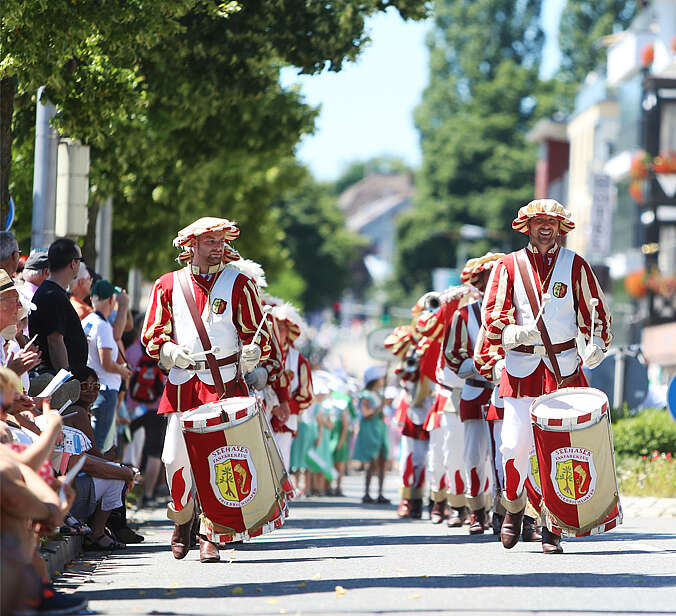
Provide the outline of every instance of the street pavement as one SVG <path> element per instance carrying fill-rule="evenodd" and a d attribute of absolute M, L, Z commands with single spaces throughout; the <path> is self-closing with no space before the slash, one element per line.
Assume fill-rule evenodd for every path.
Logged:
<path fill-rule="evenodd" d="M 361 474 L 345 478 L 346 498 L 314 498 L 293 501 L 291 515 L 283 528 L 265 537 L 221 551 L 221 563 L 201 564 L 197 548 L 181 561 L 174 560 L 168 546 L 171 530 L 162 508 L 141 511 L 143 543 L 109 555 L 91 554 L 69 566 L 57 580 L 59 589 L 84 593 L 89 600 L 89 611 L 100 614 L 257 614 L 472 614 L 554 614 L 676 614 L 676 518 L 627 517 L 623 526 L 601 536 L 565 541 L 565 555 L 543 555 L 539 544 L 520 544 L 506 551 L 491 533 L 471 538 L 466 529 L 451 529 L 425 521 L 398 521 L 394 506 L 361 505 Z M 397 478 L 393 475 L 387 478 L 388 496 L 395 502 Z"/>

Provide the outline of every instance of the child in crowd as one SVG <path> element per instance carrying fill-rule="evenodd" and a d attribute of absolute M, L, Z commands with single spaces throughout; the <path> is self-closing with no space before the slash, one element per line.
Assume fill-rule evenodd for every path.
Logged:
<path fill-rule="evenodd" d="M 365 485 L 365 493 L 362 499 L 363 503 L 389 504 L 391 502 L 382 494 L 383 490 L 386 462 L 389 455 L 389 446 L 387 428 L 382 416 L 383 401 L 379 393 L 383 391 L 385 382 L 386 370 L 384 366 L 371 366 L 364 373 L 364 389 L 359 397 L 360 422 L 358 435 L 355 446 L 354 459 L 364 462 L 366 466 Z M 370 495 L 370 488 L 371 478 L 375 472 L 378 477 L 378 496 L 375 501 Z"/>
<path fill-rule="evenodd" d="M 354 408 L 350 396 L 340 392 L 332 392 L 333 412 L 333 417 L 330 441 L 334 467 L 337 473 L 336 480 L 336 486 L 333 495 L 340 497 L 344 496 L 342 489 L 342 479 L 344 475 L 349 457 L 350 431 L 350 426 L 351 420 L 354 414 Z"/>

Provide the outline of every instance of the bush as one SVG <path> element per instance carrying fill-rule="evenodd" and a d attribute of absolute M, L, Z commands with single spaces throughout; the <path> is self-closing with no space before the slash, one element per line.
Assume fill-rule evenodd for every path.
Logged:
<path fill-rule="evenodd" d="M 660 453 L 676 453 L 676 424 L 666 409 L 648 409 L 633 417 L 628 417 L 617 420 L 613 425 L 613 431 L 615 452 L 619 455 L 647 456 L 656 451 Z"/>
<path fill-rule="evenodd" d="M 671 453 L 659 453 L 655 451 L 651 456 L 617 458 L 617 476 L 621 494 L 629 496 L 644 496 L 668 498 L 676 497 L 676 464 Z"/>

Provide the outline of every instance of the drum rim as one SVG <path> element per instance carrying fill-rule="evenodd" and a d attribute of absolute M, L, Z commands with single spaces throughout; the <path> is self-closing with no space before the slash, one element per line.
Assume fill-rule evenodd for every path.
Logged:
<path fill-rule="evenodd" d="M 583 429 L 594 425 L 599 422 L 604 415 L 608 413 L 609 409 L 609 404 L 607 396 L 602 390 L 591 387 L 566 387 L 537 398 L 532 402 L 529 410 L 530 414 L 531 422 L 542 429 L 552 431 L 571 431 Z M 561 396 L 562 393 L 574 393 L 581 393 L 585 392 L 599 397 L 603 401 L 602 407 L 577 416 L 558 419 L 540 417 L 536 413 L 536 407 L 540 404 L 548 400 Z"/>
<path fill-rule="evenodd" d="M 225 428 L 231 428 L 241 424 L 255 417 L 260 411 L 260 405 L 258 401 L 255 397 L 247 396 L 240 396 L 235 398 L 251 400 L 251 403 L 245 407 L 230 411 L 215 412 L 208 417 L 196 418 L 187 415 L 204 407 L 210 405 L 216 405 L 220 402 L 224 402 L 233 398 L 208 402 L 187 411 L 182 412 L 180 418 L 182 430 L 187 432 L 200 433 L 207 433 L 221 431 Z M 239 417 L 235 415 L 243 411 L 247 412 L 245 416 Z M 215 419 L 218 420 L 217 423 L 207 423 Z M 225 414 L 226 419 L 222 418 Z"/>

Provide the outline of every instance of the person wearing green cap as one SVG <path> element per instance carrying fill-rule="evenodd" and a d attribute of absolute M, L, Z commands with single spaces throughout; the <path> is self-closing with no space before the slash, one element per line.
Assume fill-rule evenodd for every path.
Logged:
<path fill-rule="evenodd" d="M 102 451 L 107 451 L 113 444 L 115 416 L 118 395 L 122 380 L 131 377 L 131 372 L 126 365 L 117 362 L 119 351 L 114 335 L 113 328 L 108 319 L 115 307 L 115 295 L 122 291 L 107 280 L 99 280 L 92 286 L 90 294 L 94 311 L 81 322 L 88 340 L 88 358 L 87 365 L 97 373 L 100 385 L 99 395 L 91 408 L 93 417 L 94 434 L 97 447 Z"/>

